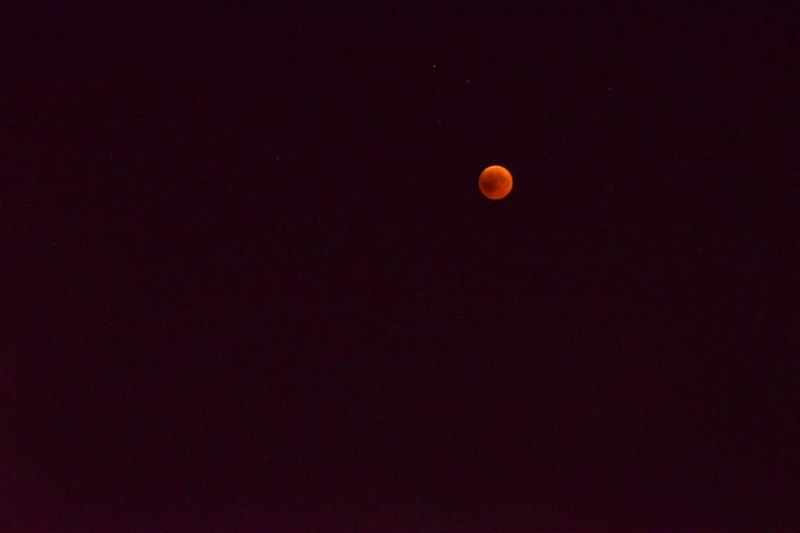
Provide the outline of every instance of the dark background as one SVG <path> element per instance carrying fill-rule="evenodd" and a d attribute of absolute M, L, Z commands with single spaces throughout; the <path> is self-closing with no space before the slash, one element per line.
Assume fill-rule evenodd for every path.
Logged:
<path fill-rule="evenodd" d="M 493 4 L 480 9 L 397 4 L 320 6 L 267 2 L 234 12 L 220 3 L 201 9 L 46 8 L 24 20 L 7 16 L 3 35 L 4 141 L 1 226 L 3 233 L 0 382 L 0 515 L 3 531 L 482 532 L 565 531 L 791 531 L 798 527 L 798 284 L 800 280 L 797 153 L 800 53 L 797 6 L 741 9 L 721 3 L 636 8 Z M 476 177 L 489 164 L 506 165 L 516 178 L 513 193 L 495 203 L 480 196 Z"/>

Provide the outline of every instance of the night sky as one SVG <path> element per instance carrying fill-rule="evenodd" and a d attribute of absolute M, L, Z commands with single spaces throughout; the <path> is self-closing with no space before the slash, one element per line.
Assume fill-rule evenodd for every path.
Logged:
<path fill-rule="evenodd" d="M 4 112 L 0 228 L 3 239 L 0 366 L 0 530 L 11 533 L 94 532 L 436 533 L 800 531 L 800 364 L 800 173 L 800 11 L 797 6 L 741 9 L 720 2 L 602 9 L 559 2 L 454 8 L 394 3 L 320 5 L 264 2 L 234 11 L 217 1 L 202 9 L 57 8 L 7 28 L 2 37 Z M 496 163 L 510 169 L 515 187 L 505 200 L 489 201 L 477 190 L 480 171 Z"/>

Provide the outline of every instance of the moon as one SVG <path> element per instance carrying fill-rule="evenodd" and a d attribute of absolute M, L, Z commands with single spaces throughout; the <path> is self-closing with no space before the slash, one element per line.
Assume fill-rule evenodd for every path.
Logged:
<path fill-rule="evenodd" d="M 511 173 L 504 167 L 497 165 L 493 165 L 484 169 L 479 177 L 479 189 L 484 196 L 492 200 L 499 200 L 504 198 L 510 193 L 513 186 L 513 181 Z"/>

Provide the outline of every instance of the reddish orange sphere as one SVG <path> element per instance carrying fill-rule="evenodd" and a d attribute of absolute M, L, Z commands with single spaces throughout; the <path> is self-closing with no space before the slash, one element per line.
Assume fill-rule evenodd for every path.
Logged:
<path fill-rule="evenodd" d="M 492 165 L 483 170 L 479 178 L 479 189 L 484 196 L 492 200 L 499 200 L 504 198 L 510 193 L 513 186 L 513 181 L 511 173 L 504 167 L 497 165 Z"/>

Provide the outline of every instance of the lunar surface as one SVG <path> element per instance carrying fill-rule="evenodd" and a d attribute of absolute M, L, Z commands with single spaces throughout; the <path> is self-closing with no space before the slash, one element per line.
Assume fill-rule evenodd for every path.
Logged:
<path fill-rule="evenodd" d="M 492 165 L 483 170 L 479 178 L 479 189 L 484 196 L 492 200 L 499 200 L 505 198 L 511 191 L 513 184 L 513 180 L 511 174 L 506 168 L 496 165 Z"/>

